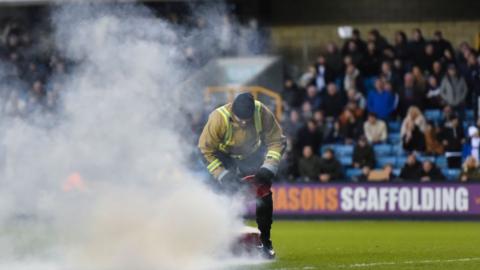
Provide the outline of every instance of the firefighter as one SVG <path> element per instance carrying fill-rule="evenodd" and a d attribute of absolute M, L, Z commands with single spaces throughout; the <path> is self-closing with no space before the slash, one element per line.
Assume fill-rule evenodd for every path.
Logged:
<path fill-rule="evenodd" d="M 277 171 L 279 163 L 285 147 L 285 139 L 280 126 L 272 112 L 264 105 L 260 101 L 256 101 L 250 93 L 241 93 L 234 101 L 218 108 L 211 113 L 200 137 L 198 146 L 206 162 L 208 170 L 223 188 L 230 191 L 240 190 L 242 185 L 241 177 L 248 175 L 255 175 L 255 179 L 258 183 L 270 188 L 273 179 Z M 274 258 L 275 254 L 270 237 L 273 209 L 272 194 L 270 190 L 266 196 L 257 199 L 256 210 L 256 221 L 261 234 L 262 250 L 267 258 Z"/>

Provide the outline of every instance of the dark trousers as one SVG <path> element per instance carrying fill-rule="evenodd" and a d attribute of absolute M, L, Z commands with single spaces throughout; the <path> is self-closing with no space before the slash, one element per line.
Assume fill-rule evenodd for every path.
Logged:
<path fill-rule="evenodd" d="M 262 165 L 263 164 L 266 150 L 265 147 L 260 147 L 259 150 L 242 160 L 235 159 L 224 153 L 220 152 L 215 154 L 217 158 L 221 161 L 225 168 L 236 172 L 239 177 L 242 177 L 255 174 Z M 273 206 L 272 195 L 270 191 L 270 194 L 261 198 L 257 198 L 256 203 L 256 222 L 261 234 L 261 242 L 266 245 L 271 245 L 270 236 L 271 226 L 273 222 Z"/>

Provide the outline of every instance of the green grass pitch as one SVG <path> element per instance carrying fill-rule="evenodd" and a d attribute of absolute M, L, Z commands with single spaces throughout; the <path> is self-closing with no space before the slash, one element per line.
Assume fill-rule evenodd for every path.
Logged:
<path fill-rule="evenodd" d="M 250 269 L 307 270 L 348 269 L 387 269 L 391 270 L 424 269 L 447 269 L 476 270 L 480 269 L 480 222 L 452 222 L 390 221 L 276 221 L 273 226 L 272 237 L 277 254 L 277 259 L 271 263 L 247 268 Z"/>

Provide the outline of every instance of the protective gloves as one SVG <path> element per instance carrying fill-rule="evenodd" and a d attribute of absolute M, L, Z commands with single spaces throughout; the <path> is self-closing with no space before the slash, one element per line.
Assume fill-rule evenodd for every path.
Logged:
<path fill-rule="evenodd" d="M 220 183 L 224 186 L 232 187 L 240 185 L 241 180 L 234 171 L 226 170 L 218 179 Z"/>

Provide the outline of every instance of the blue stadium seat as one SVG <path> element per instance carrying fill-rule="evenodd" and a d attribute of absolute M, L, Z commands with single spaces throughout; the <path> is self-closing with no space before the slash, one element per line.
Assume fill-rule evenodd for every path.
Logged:
<path fill-rule="evenodd" d="M 335 152 L 335 149 L 336 145 L 334 144 L 324 144 L 326 145 L 322 145 L 320 149 L 320 153 L 323 153 L 326 149 L 330 148 L 334 150 Z"/>
<path fill-rule="evenodd" d="M 378 167 L 382 168 L 383 167 L 388 164 L 390 164 L 394 167 L 395 167 L 396 161 L 396 157 L 392 156 L 385 156 L 377 158 L 377 163 Z"/>
<path fill-rule="evenodd" d="M 454 181 L 458 179 L 461 171 L 459 170 L 461 169 L 443 169 L 442 171 L 449 181 Z"/>
<path fill-rule="evenodd" d="M 353 145 L 335 145 L 334 148 L 334 150 L 337 156 L 341 157 L 342 156 L 351 156 L 353 153 Z"/>
<path fill-rule="evenodd" d="M 439 110 L 425 110 L 424 115 L 427 120 L 430 120 L 436 122 L 440 121 L 442 117 L 442 112 Z"/>
<path fill-rule="evenodd" d="M 388 136 L 388 142 L 392 144 L 399 144 L 401 141 L 401 137 L 400 133 L 390 133 Z"/>
<path fill-rule="evenodd" d="M 446 156 L 438 156 L 435 161 L 435 165 L 436 163 L 437 167 L 442 168 L 446 168 L 447 166 L 447 161 L 445 157 Z"/>
<path fill-rule="evenodd" d="M 395 121 L 392 121 L 388 122 L 388 127 L 389 131 L 393 133 L 394 132 L 399 132 L 401 128 L 401 122 Z"/>
<path fill-rule="evenodd" d="M 401 169 L 400 168 L 397 168 L 393 169 L 393 174 L 398 177 L 400 175 L 401 171 Z"/>
<path fill-rule="evenodd" d="M 377 157 L 382 156 L 387 156 L 392 154 L 392 145 L 388 144 L 377 144 L 375 145 L 374 146 L 374 150 Z"/>
<path fill-rule="evenodd" d="M 352 179 L 354 177 L 358 176 L 362 173 L 361 169 L 354 168 L 350 168 L 346 170 L 346 176 L 348 179 Z"/>
<path fill-rule="evenodd" d="M 417 157 L 417 161 L 418 159 L 421 163 L 422 162 L 426 160 L 430 160 L 433 163 L 435 163 L 435 157 L 433 156 L 426 156 L 418 155 Z"/>
<path fill-rule="evenodd" d="M 474 111 L 472 110 L 466 110 L 465 116 L 465 120 L 468 122 L 474 122 Z"/>
<path fill-rule="evenodd" d="M 402 145 L 400 144 L 396 144 L 392 146 L 392 154 L 399 156 L 405 156 L 407 154 L 405 150 L 404 150 Z"/>
<path fill-rule="evenodd" d="M 407 159 L 407 157 L 405 156 L 401 156 L 397 157 L 396 167 L 402 168 L 404 165 Z"/>
<path fill-rule="evenodd" d="M 338 157 L 339 162 L 343 165 L 341 166 L 347 166 L 347 167 L 352 165 L 352 157 L 350 156 L 345 156 L 341 157 Z"/>

